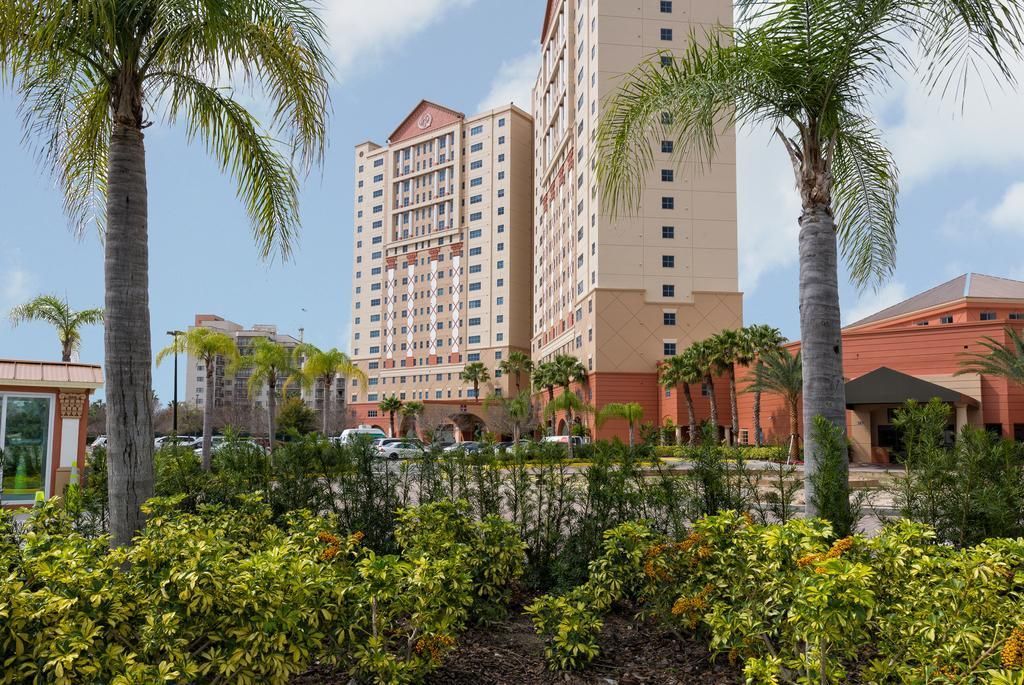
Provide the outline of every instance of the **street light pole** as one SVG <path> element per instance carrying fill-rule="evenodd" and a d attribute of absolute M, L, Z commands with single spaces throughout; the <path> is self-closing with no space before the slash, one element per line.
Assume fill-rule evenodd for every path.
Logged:
<path fill-rule="evenodd" d="M 172 417 L 172 435 L 177 436 L 178 426 L 178 349 L 177 344 L 178 336 L 185 333 L 179 330 L 167 331 L 167 334 L 173 336 L 174 346 L 174 369 L 173 392 Z"/>

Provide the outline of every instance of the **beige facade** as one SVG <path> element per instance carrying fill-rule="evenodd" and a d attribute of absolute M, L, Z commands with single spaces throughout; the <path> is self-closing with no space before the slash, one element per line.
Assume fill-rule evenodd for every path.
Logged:
<path fill-rule="evenodd" d="M 595 168 L 597 130 L 607 102 L 622 84 L 622 77 L 642 61 L 683 52 L 691 39 L 716 23 L 731 23 L 731 0 L 549 0 L 542 39 L 543 60 L 532 95 L 535 124 L 535 209 L 532 355 L 537 363 L 558 354 L 571 354 L 581 359 L 595 375 L 592 391 L 599 395 L 602 373 L 654 374 L 658 362 L 695 340 L 742 323 L 742 304 L 738 284 L 735 138 L 733 130 L 722 132 L 718 156 L 708 168 L 679 158 L 674 141 L 653 141 L 655 166 L 647 177 L 639 209 L 613 218 L 601 206 Z M 618 399 L 593 397 L 602 404 Z"/>
<path fill-rule="evenodd" d="M 266 387 L 251 397 L 248 391 L 249 371 L 244 368 L 233 372 L 226 360 L 218 356 L 214 376 L 214 406 L 220 408 L 243 406 L 265 407 L 268 398 Z M 278 333 L 276 325 L 255 325 L 249 328 L 215 315 L 201 314 L 196 316 L 192 328 L 203 327 L 223 332 L 233 338 L 241 355 L 249 354 L 256 339 L 269 339 L 291 350 L 300 344 L 300 340 L 290 335 Z M 206 396 L 206 373 L 204 361 L 189 354 L 185 363 L 186 389 L 183 401 L 194 407 L 203 408 Z M 300 395 L 299 387 L 289 390 L 290 395 Z M 322 389 L 318 389 L 317 406 L 322 396 Z M 302 397 L 308 403 L 312 403 L 313 397 Z"/>
<path fill-rule="evenodd" d="M 493 378 L 479 393 L 508 392 L 510 379 L 502 378 L 495 368 L 510 351 L 530 349 L 531 230 L 532 222 L 532 119 L 512 104 L 470 117 L 424 100 L 399 125 L 383 146 L 369 141 L 355 148 L 354 267 L 352 291 L 352 358 L 370 377 L 366 390 L 351 380 L 347 399 L 352 410 L 351 421 L 376 420 L 376 403 L 393 394 L 406 401 L 449 401 L 472 397 L 472 388 L 458 378 L 467 362 L 484 362 Z"/>

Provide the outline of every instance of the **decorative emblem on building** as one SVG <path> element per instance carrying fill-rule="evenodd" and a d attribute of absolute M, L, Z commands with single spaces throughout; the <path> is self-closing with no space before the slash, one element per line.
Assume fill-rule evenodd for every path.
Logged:
<path fill-rule="evenodd" d="M 418 128 L 422 130 L 427 129 L 431 125 L 432 121 L 432 115 L 428 112 L 424 112 L 419 118 L 417 122 Z"/>
<path fill-rule="evenodd" d="M 86 396 L 84 393 L 61 393 L 59 397 L 61 416 L 63 418 L 80 418 L 83 412 Z"/>

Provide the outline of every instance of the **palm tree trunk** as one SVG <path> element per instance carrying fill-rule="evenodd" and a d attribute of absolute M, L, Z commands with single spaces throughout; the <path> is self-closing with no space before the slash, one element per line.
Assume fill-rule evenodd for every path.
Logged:
<path fill-rule="evenodd" d="M 796 398 L 792 398 L 789 402 L 790 439 L 789 456 L 789 461 L 795 460 L 798 456 L 798 407 Z"/>
<path fill-rule="evenodd" d="M 274 449 L 274 443 L 276 435 L 275 413 L 276 405 L 276 380 L 272 375 L 268 380 L 268 400 L 267 404 L 268 412 L 268 432 L 269 449 L 272 453 Z"/>
<path fill-rule="evenodd" d="M 390 428 L 389 437 L 395 438 L 395 412 L 390 410 L 389 415 L 389 430 Z"/>
<path fill-rule="evenodd" d="M 112 547 L 126 546 L 146 522 L 140 506 L 153 495 L 152 360 L 148 285 L 148 206 L 145 149 L 142 131 L 117 120 L 111 135 L 109 150 L 104 269 L 105 301 L 104 344 L 107 406 L 109 523 Z"/>
<path fill-rule="evenodd" d="M 206 360 L 206 381 L 204 401 L 203 426 L 203 435 L 201 465 L 203 470 L 209 472 L 212 464 L 212 440 L 213 418 L 215 398 L 215 358 L 211 357 Z"/>
<path fill-rule="evenodd" d="M 688 444 L 692 446 L 696 441 L 697 426 L 691 390 L 689 383 L 683 383 L 683 393 L 687 408 L 688 418 L 688 429 L 689 433 L 688 440 Z"/>
<path fill-rule="evenodd" d="M 551 424 L 550 429 L 550 435 L 556 435 L 556 418 L 555 413 L 552 413 L 550 421 Z M 549 403 L 553 402 L 554 398 L 554 386 L 547 386 L 548 398 Z"/>
<path fill-rule="evenodd" d="M 629 448 L 632 450 L 634 447 L 634 424 L 631 420 L 628 425 Z"/>
<path fill-rule="evenodd" d="M 324 384 L 324 400 L 322 416 L 323 430 L 323 435 L 328 438 L 328 432 L 330 408 L 330 388 L 332 383 L 332 379 L 329 375 L 323 378 Z"/>
<path fill-rule="evenodd" d="M 65 341 L 62 346 L 62 362 L 71 362 L 72 352 L 72 347 L 70 341 Z"/>
<path fill-rule="evenodd" d="M 753 420 L 755 436 L 755 444 L 758 448 L 762 446 L 761 407 L 761 390 L 755 390 L 753 394 Z M 755 373 L 755 378 L 760 378 L 762 371 L 762 363 L 759 359 L 757 362 L 757 370 Z"/>
<path fill-rule="evenodd" d="M 712 425 L 713 434 L 716 445 L 719 439 L 718 428 L 719 430 L 717 401 L 715 393 L 714 382 L 713 378 L 711 374 L 705 375 L 705 384 L 707 385 L 710 404 L 710 421 Z"/>
<path fill-rule="evenodd" d="M 730 444 L 735 446 L 738 442 L 738 438 L 739 424 L 736 383 L 735 366 L 729 365 L 728 374 L 731 419 L 731 427 Z"/>
<path fill-rule="evenodd" d="M 824 203 L 805 206 L 800 221 L 799 248 L 800 277 L 799 282 L 799 299 L 803 377 L 805 489 L 808 516 L 815 516 L 813 482 L 817 466 L 817 450 L 811 429 L 815 416 L 822 416 L 842 430 L 844 437 L 846 432 L 845 391 L 843 380 L 836 233 L 835 223 L 830 209 Z M 842 461 L 840 478 L 848 479 L 848 463 Z M 837 512 L 848 506 L 848 501 L 832 503 Z"/>

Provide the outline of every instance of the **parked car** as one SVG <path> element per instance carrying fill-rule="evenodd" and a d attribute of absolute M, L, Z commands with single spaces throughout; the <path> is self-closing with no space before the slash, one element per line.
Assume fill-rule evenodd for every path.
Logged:
<path fill-rule="evenodd" d="M 467 453 L 478 453 L 482 447 L 482 443 L 474 441 L 464 441 L 466 442 L 461 442 L 450 445 L 443 450 L 447 452 L 463 451 Z"/>
<path fill-rule="evenodd" d="M 407 439 L 403 440 L 399 439 L 390 441 L 382 445 L 378 448 L 378 452 L 384 457 L 388 459 L 404 459 L 417 458 L 424 455 L 425 449 L 423 445 L 419 440 Z"/>
<path fill-rule="evenodd" d="M 349 444 L 357 436 L 364 436 L 370 439 L 387 438 L 386 434 L 380 429 L 364 425 L 357 428 L 346 429 L 342 432 L 337 441 L 341 444 Z"/>
<path fill-rule="evenodd" d="M 154 446 L 157 450 L 164 447 L 177 446 L 185 448 L 194 448 L 201 445 L 202 440 L 191 436 L 162 436 L 155 439 Z"/>

